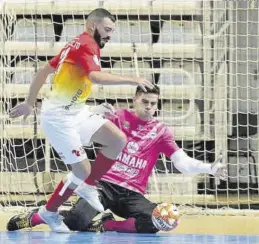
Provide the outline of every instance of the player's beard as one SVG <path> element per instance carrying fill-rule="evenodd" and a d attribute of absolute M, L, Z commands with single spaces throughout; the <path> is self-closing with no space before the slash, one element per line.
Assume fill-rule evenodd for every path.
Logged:
<path fill-rule="evenodd" d="M 97 43 L 101 50 L 105 45 L 104 41 L 103 43 L 102 40 L 101 35 L 100 35 L 98 30 L 96 29 L 95 28 L 94 35 L 94 39 Z"/>

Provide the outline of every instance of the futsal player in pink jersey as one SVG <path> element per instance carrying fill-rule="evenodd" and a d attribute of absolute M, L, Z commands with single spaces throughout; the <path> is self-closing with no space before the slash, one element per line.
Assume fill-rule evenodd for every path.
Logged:
<path fill-rule="evenodd" d="M 152 212 L 157 205 L 144 197 L 149 178 L 161 152 L 169 157 L 180 172 L 185 173 L 195 173 L 193 174 L 206 173 L 211 174 L 224 180 L 227 176 L 226 168 L 224 164 L 217 162 L 212 164 L 203 162 L 189 157 L 176 143 L 173 135 L 170 129 L 164 124 L 153 117 L 158 105 L 159 93 L 159 89 L 156 85 L 153 89 L 144 90 L 138 86 L 134 100 L 134 110 L 124 109 L 119 109 L 109 116 L 109 120 L 119 127 L 125 134 L 127 138 L 127 143 L 122 152 L 118 155 L 111 168 L 101 179 L 98 184 L 100 199 L 105 209 L 109 209 L 115 214 L 125 219 L 124 221 L 115 221 L 110 214 L 103 215 L 99 220 L 92 222 L 92 219 L 99 213 L 95 209 L 88 204 L 84 199 L 80 198 L 74 207 L 69 211 L 60 211 L 64 218 L 64 222 L 71 230 L 84 231 L 110 231 L 140 233 L 154 233 L 159 230 L 153 225 L 151 218 Z M 9 222 L 7 228 L 10 230 L 15 230 L 27 227 L 32 227 L 39 224 L 44 223 L 36 212 L 35 210 L 26 214 L 14 216 Z M 96 185 L 95 179 L 98 178 L 98 172 L 93 164 L 91 173 L 88 179 L 88 184 Z M 82 192 L 85 190 L 83 185 L 78 187 L 77 192 Z M 104 106 L 103 113 L 109 108 Z"/>

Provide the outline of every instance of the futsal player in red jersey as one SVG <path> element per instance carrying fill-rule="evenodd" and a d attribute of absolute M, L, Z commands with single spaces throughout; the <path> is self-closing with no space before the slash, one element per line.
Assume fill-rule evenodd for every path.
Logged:
<path fill-rule="evenodd" d="M 100 51 L 110 39 L 115 28 L 115 18 L 111 13 L 104 9 L 100 8 L 93 11 L 88 15 L 85 32 L 75 38 L 64 47 L 57 56 L 50 60 L 48 64 L 37 72 L 30 86 L 28 97 L 24 102 L 17 105 L 10 112 L 10 117 L 15 118 L 22 116 L 26 117 L 31 113 L 39 91 L 45 82 L 48 75 L 54 73 L 54 77 L 52 82 L 50 96 L 43 101 L 40 122 L 41 127 L 46 137 L 65 163 L 70 165 L 72 170 L 63 181 L 61 181 L 48 201 L 46 205 L 40 209 L 39 214 L 44 221 L 48 224 L 53 231 L 62 232 L 68 232 L 69 228 L 64 224 L 61 217 L 58 213 L 58 209 L 72 194 L 79 185 L 84 185 L 87 189 L 81 196 L 99 211 L 103 211 L 103 206 L 99 201 L 97 189 L 87 179 L 91 172 L 91 166 L 84 150 L 82 146 L 90 144 L 88 142 L 97 142 L 104 146 L 98 155 L 95 162 L 95 180 L 99 180 L 103 174 L 108 171 L 116 158 L 126 144 L 126 136 L 115 124 L 99 115 L 90 112 L 85 104 L 85 102 L 91 91 L 92 83 L 107 85 L 139 85 L 144 89 L 153 87 L 152 83 L 144 78 L 120 76 L 101 71 L 100 62 Z"/>

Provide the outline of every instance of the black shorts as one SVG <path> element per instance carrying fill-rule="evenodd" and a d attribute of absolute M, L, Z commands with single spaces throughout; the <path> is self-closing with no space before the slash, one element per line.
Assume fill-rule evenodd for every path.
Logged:
<path fill-rule="evenodd" d="M 98 185 L 97 185 L 100 196 L 100 199 L 105 209 L 109 209 L 115 214 L 125 219 L 132 217 L 136 219 L 135 226 L 138 233 L 155 233 L 158 231 L 153 224 L 151 217 L 153 209 L 158 205 L 152 202 L 145 198 L 142 194 L 138 193 L 108 182 L 106 181 L 100 181 Z M 79 199 L 79 200 L 76 204 L 69 212 L 65 214 L 64 219 L 65 224 L 72 230 L 81 231 L 85 231 L 87 227 L 98 213 L 95 209 L 88 204 L 88 202 L 83 199 Z"/>

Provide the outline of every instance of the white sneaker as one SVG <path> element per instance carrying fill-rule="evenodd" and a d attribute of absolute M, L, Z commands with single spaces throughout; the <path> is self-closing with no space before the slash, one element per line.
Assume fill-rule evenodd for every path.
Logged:
<path fill-rule="evenodd" d="M 96 186 L 89 185 L 85 183 L 84 183 L 80 185 L 79 185 L 74 192 L 79 196 L 86 200 L 93 208 L 100 212 L 104 212 L 104 208 L 99 198 L 99 194 L 97 190 Z"/>
<path fill-rule="evenodd" d="M 62 219 L 62 216 L 59 215 L 58 212 L 52 212 L 47 210 L 45 206 L 42 206 L 38 212 L 39 216 L 44 220 L 46 224 L 48 224 L 52 231 L 59 232 L 70 232 L 69 228 L 66 226 Z"/>

